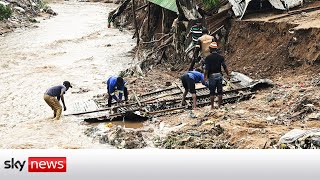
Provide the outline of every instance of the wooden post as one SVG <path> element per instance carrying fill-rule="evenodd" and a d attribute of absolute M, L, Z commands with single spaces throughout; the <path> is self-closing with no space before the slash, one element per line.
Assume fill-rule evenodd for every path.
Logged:
<path fill-rule="evenodd" d="M 165 21 L 165 10 L 166 9 L 162 8 L 162 34 L 164 34 L 165 28 L 165 23 L 164 25 Z"/>
<path fill-rule="evenodd" d="M 141 107 L 141 103 L 138 97 L 135 92 L 134 90 L 133 92 L 134 96 L 139 106 Z"/>
<path fill-rule="evenodd" d="M 151 4 L 149 1 L 148 6 L 148 22 L 147 31 L 149 34 L 150 28 L 150 20 L 151 8 Z"/>
<path fill-rule="evenodd" d="M 135 10 L 135 0 L 132 0 L 132 11 L 134 20 L 134 24 L 136 32 L 137 40 L 137 45 L 139 45 L 140 36 L 139 35 L 139 31 L 137 25 L 136 15 Z"/>

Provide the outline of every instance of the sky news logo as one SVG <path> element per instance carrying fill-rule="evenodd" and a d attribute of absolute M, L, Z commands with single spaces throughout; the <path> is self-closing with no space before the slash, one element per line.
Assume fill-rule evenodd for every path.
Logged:
<path fill-rule="evenodd" d="M 28 160 L 27 169 L 28 167 L 28 172 L 66 172 L 67 165 L 66 158 L 67 157 L 29 157 Z M 4 161 L 4 169 L 8 169 L 17 170 L 21 172 L 25 167 L 26 165 L 26 161 L 14 160 L 16 159 L 12 158 L 9 160 Z"/>

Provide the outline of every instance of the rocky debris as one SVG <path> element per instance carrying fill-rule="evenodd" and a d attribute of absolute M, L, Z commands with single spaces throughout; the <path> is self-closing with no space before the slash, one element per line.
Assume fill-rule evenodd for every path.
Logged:
<path fill-rule="evenodd" d="M 86 88 L 79 88 L 79 90 L 74 92 L 71 93 L 73 94 L 82 94 L 90 91 L 90 89 Z"/>
<path fill-rule="evenodd" d="M 169 133 L 166 137 L 162 138 L 158 137 L 154 138 L 154 143 L 157 147 L 169 149 L 186 149 L 190 148 L 207 149 L 222 149 L 237 148 L 232 144 L 231 144 L 229 140 L 228 135 L 226 135 L 223 128 L 218 125 L 208 130 L 189 129 L 185 131 L 178 131 Z"/>
<path fill-rule="evenodd" d="M 42 14 L 57 15 L 57 13 L 52 10 L 47 4 L 45 1 L 41 0 L 0 0 L 0 4 L 10 8 L 11 12 L 10 17 L 5 19 L 2 21 L 0 21 L 0 34 L 3 34 L 11 31 L 15 29 L 16 28 L 22 27 L 26 27 L 31 25 L 31 23 L 34 23 L 39 22 L 34 19 L 34 18 Z"/>
<path fill-rule="evenodd" d="M 146 146 L 146 142 L 145 142 L 141 131 L 131 130 L 125 130 L 124 128 L 117 126 L 119 127 L 112 128 L 109 132 L 105 134 L 100 136 L 99 141 L 101 144 L 107 143 L 120 149 L 126 148 L 124 149 L 135 149 L 142 148 Z"/>
<path fill-rule="evenodd" d="M 313 79 L 312 78 L 311 84 L 314 86 L 320 86 L 320 74 L 319 76 Z"/>
<path fill-rule="evenodd" d="M 101 124 L 96 127 L 89 127 L 89 128 L 85 130 L 84 134 L 88 136 L 93 138 L 93 141 L 97 140 L 102 144 L 109 144 L 119 149 L 138 149 L 147 146 L 147 144 L 144 138 L 143 137 L 143 132 L 149 133 L 153 132 L 153 129 L 144 130 L 126 129 L 120 126 L 113 126 L 112 123 L 108 123 L 104 124 Z"/>
<path fill-rule="evenodd" d="M 94 137 L 95 136 L 95 132 L 96 134 L 99 130 L 99 128 L 95 127 L 91 127 L 87 129 L 86 129 L 84 133 L 86 135 L 89 137 Z"/>
<path fill-rule="evenodd" d="M 280 138 L 279 143 L 278 143 L 276 148 L 287 149 L 320 149 L 320 129 L 304 130 L 297 129 L 293 129 Z"/>
<path fill-rule="evenodd" d="M 291 122 L 297 120 L 303 120 L 316 119 L 318 118 L 317 114 L 319 113 L 319 109 L 313 104 L 317 104 L 318 99 L 309 99 L 311 98 L 306 95 L 305 95 L 298 97 L 296 101 L 293 103 L 288 111 L 284 113 L 280 113 L 276 118 L 272 117 L 273 118 L 268 118 L 269 121 L 271 121 L 276 124 L 283 124 L 287 125 Z"/>

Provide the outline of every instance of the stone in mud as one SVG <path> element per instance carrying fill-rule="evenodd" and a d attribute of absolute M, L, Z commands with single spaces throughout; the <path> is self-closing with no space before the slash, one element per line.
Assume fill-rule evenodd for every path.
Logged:
<path fill-rule="evenodd" d="M 15 6 L 14 8 L 13 6 L 13 9 L 19 11 L 21 13 L 25 13 L 26 12 L 23 8 Z"/>
<path fill-rule="evenodd" d="M 86 135 L 89 137 L 93 137 L 95 133 L 99 131 L 100 130 L 96 127 L 91 127 L 87 129 L 86 129 L 84 133 Z"/>
<path fill-rule="evenodd" d="M 229 136 L 224 133 L 224 129 L 219 125 L 218 125 L 213 128 L 209 130 L 201 130 L 203 131 L 194 130 L 182 131 L 172 132 L 169 134 L 164 138 L 162 138 L 158 137 L 153 140 L 155 146 L 162 148 L 171 149 L 188 149 L 190 148 L 195 149 L 193 148 L 200 149 L 222 149 L 237 148 L 232 144 L 231 144 L 229 140 Z"/>
<path fill-rule="evenodd" d="M 59 15 L 57 13 L 50 8 L 48 8 L 43 11 L 54 16 Z"/>
<path fill-rule="evenodd" d="M 142 148 L 146 146 L 146 143 L 143 138 L 142 135 L 141 131 L 127 130 L 123 129 L 123 128 L 119 126 L 110 130 L 110 132 L 100 136 L 99 141 L 101 143 L 107 143 L 120 149 L 135 149 Z"/>

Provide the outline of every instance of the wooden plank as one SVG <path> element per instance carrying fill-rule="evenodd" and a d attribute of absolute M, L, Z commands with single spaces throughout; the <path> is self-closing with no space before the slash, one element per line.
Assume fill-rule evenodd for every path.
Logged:
<path fill-rule="evenodd" d="M 134 96 L 136 101 L 137 101 L 138 105 L 141 106 L 141 102 L 140 102 L 138 97 L 135 92 L 134 90 L 133 92 Z"/>
<path fill-rule="evenodd" d="M 176 86 L 180 89 L 181 93 L 183 93 L 183 89 L 175 82 Z"/>
<path fill-rule="evenodd" d="M 293 11 L 286 13 L 288 14 L 283 15 L 273 18 L 272 18 L 267 21 L 272 21 L 284 18 L 297 14 L 304 12 L 309 12 L 313 11 L 318 10 L 320 9 L 320 6 L 315 6 L 317 7 L 306 8 Z"/>

